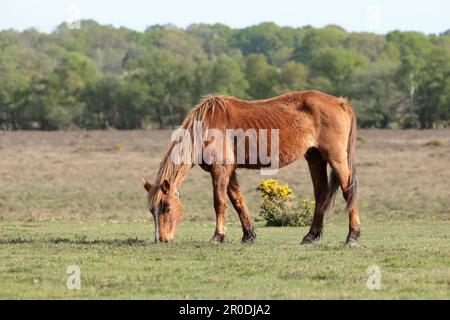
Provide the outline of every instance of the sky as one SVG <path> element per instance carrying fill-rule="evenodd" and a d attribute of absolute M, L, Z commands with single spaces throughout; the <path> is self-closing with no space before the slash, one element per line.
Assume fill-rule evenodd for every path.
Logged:
<path fill-rule="evenodd" d="M 270 21 L 282 26 L 301 27 L 307 25 L 321 27 L 331 24 L 337 24 L 349 31 L 365 31 L 383 34 L 393 30 L 416 31 L 427 33 L 440 33 L 450 29 L 450 0 L 444 0 L 291 0 L 224 0 L 220 1 L 206 0 L 76 0 L 0 0 L 0 30 L 7 29 L 23 30 L 32 27 L 44 32 L 51 32 L 59 24 L 66 21 L 72 22 L 80 19 L 93 19 L 102 24 L 110 24 L 116 27 L 122 26 L 143 32 L 150 25 L 171 23 L 183 28 L 193 23 L 223 23 L 236 29 Z"/>

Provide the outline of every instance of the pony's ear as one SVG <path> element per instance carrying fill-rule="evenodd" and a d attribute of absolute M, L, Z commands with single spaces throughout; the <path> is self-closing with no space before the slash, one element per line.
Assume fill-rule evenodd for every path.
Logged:
<path fill-rule="evenodd" d="M 164 194 L 169 194 L 170 190 L 170 184 L 166 178 L 161 185 L 161 189 Z"/>
<path fill-rule="evenodd" d="M 146 179 L 142 178 L 141 179 L 144 187 L 147 192 L 151 189 L 152 186 Z"/>

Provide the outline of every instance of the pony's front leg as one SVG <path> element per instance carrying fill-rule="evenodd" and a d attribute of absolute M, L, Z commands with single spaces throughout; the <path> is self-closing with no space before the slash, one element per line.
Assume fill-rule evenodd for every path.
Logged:
<path fill-rule="evenodd" d="M 220 243 L 224 242 L 225 237 L 226 233 L 226 224 L 225 220 L 226 216 L 227 188 L 230 174 L 226 167 L 221 165 L 213 165 L 211 168 L 211 173 L 213 188 L 214 207 L 216 215 L 216 227 L 214 235 L 211 241 L 214 243 Z"/>
<path fill-rule="evenodd" d="M 256 237 L 256 232 L 251 219 L 246 208 L 244 198 L 241 192 L 237 178 L 236 172 L 233 172 L 229 178 L 228 193 L 229 198 L 234 208 L 238 214 L 241 224 L 243 232 L 242 243 L 252 243 Z"/>

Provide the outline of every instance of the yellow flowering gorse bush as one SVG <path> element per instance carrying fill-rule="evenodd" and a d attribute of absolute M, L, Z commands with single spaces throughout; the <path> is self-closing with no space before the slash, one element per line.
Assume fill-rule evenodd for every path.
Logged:
<path fill-rule="evenodd" d="M 267 180 L 263 181 L 258 185 L 257 190 L 262 192 L 262 197 L 263 201 L 265 200 L 280 199 L 293 199 L 293 191 L 287 184 L 281 185 L 276 180 L 272 179 Z"/>
<path fill-rule="evenodd" d="M 314 204 L 314 202 L 306 199 L 299 201 L 295 201 L 295 196 L 292 189 L 286 184 L 282 185 L 277 181 L 273 179 L 267 179 L 269 180 L 264 180 L 258 185 L 257 190 L 262 192 L 260 208 L 260 214 L 266 221 L 266 226 L 303 226 L 310 225 L 312 221 L 312 215 Z"/>

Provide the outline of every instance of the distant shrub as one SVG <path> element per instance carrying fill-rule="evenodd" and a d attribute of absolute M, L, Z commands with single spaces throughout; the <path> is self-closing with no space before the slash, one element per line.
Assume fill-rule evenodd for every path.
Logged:
<path fill-rule="evenodd" d="M 262 197 L 260 207 L 260 215 L 266 222 L 266 226 L 307 226 L 311 225 L 314 205 L 314 202 L 304 199 L 300 201 L 296 201 L 292 189 L 286 184 L 282 185 L 272 178 L 261 182 L 256 189 L 262 193 Z"/>
<path fill-rule="evenodd" d="M 417 115 L 408 113 L 408 114 L 403 115 L 399 120 L 399 127 L 403 129 L 419 129 L 421 128 L 421 124 L 419 120 Z"/>
<path fill-rule="evenodd" d="M 121 143 L 117 143 L 113 144 L 113 149 L 116 151 L 120 152 L 124 149 L 124 145 Z"/>
<path fill-rule="evenodd" d="M 364 136 L 360 134 L 360 136 L 359 134 L 356 138 L 356 140 L 362 143 L 365 143 L 367 139 L 364 137 L 366 136 Z"/>
<path fill-rule="evenodd" d="M 425 144 L 426 146 L 441 147 L 446 147 L 447 145 L 448 144 L 444 141 L 440 140 L 432 140 L 430 141 Z"/>

